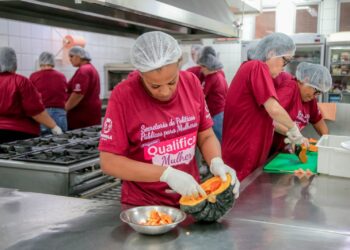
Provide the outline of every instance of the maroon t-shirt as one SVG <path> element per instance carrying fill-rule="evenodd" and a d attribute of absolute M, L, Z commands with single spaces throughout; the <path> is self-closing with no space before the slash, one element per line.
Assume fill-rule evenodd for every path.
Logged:
<path fill-rule="evenodd" d="M 198 66 L 194 66 L 186 70 L 193 73 L 197 76 L 201 83 L 205 97 L 210 113 L 212 117 L 224 111 L 225 101 L 228 89 L 228 86 L 225 78 L 224 71 L 220 70 L 212 74 L 206 76 L 200 71 L 202 67 Z"/>
<path fill-rule="evenodd" d="M 65 76 L 61 73 L 53 69 L 49 69 L 45 70 L 41 70 L 34 73 L 30 76 L 30 79 L 36 87 L 41 94 L 43 102 L 46 108 L 60 108 L 64 109 L 67 98 L 67 81 Z"/>
<path fill-rule="evenodd" d="M 74 93 L 81 94 L 84 96 L 77 106 L 72 109 L 68 111 L 67 117 L 68 121 L 68 129 L 75 129 L 90 126 L 101 124 L 101 111 L 102 103 L 99 97 L 100 93 L 100 81 L 98 73 L 94 67 L 94 66 L 89 63 L 83 65 L 79 67 L 71 79 L 68 83 L 68 94 Z"/>
<path fill-rule="evenodd" d="M 294 76 L 288 72 L 282 71 L 284 72 L 282 72 L 275 78 L 273 80 L 275 88 L 276 89 L 278 89 L 280 85 L 284 83 L 286 81 L 288 81 L 294 78 Z"/>
<path fill-rule="evenodd" d="M 227 94 L 223 125 L 222 149 L 223 159 L 225 163 L 236 170 L 238 178 L 242 180 L 258 167 L 265 163 L 272 143 L 273 133 L 274 132 L 273 121 L 265 109 L 263 105 L 270 97 L 277 99 L 277 97 L 272 78 L 269 72 L 269 69 L 266 63 L 259 61 L 253 60 L 245 62 L 241 65 L 232 81 Z"/>
<path fill-rule="evenodd" d="M 204 131 L 213 125 L 211 117 L 207 110 L 203 94 L 198 80 L 194 75 L 181 70 L 175 93 L 169 101 L 162 102 L 151 97 L 145 90 L 139 75 L 137 74 L 119 83 L 114 89 L 108 104 L 100 139 L 99 150 L 127 157 L 134 160 L 159 165 L 170 166 L 190 174 L 199 182 L 199 173 L 195 158 L 195 151 L 198 132 Z M 164 182 L 144 182 L 122 181 L 122 203 L 134 205 L 163 205 L 178 206 L 180 194 L 165 192 L 170 187 Z"/>
<path fill-rule="evenodd" d="M 191 72 L 197 76 L 201 84 L 202 82 L 203 81 L 205 77 L 203 73 L 201 71 L 201 66 L 197 66 L 199 65 L 195 66 L 194 66 L 187 69 L 185 70 Z"/>
<path fill-rule="evenodd" d="M 304 128 L 310 123 L 315 124 L 322 119 L 322 115 L 318 107 L 316 98 L 308 102 L 303 102 L 296 77 L 291 79 L 288 79 L 281 83 L 276 91 L 281 105 L 288 113 L 292 120 L 296 123 L 300 130 Z M 277 152 L 281 152 L 285 151 L 285 146 L 284 139 L 286 137 L 276 132 L 274 135 L 273 144 L 271 149 L 271 153 Z"/>
<path fill-rule="evenodd" d="M 18 131 L 30 134 L 39 135 L 40 131 L 39 123 L 32 119 L 31 117 L 39 114 L 45 110 L 40 94 L 30 80 L 18 74 L 12 73 L 0 73 L 0 129 Z"/>

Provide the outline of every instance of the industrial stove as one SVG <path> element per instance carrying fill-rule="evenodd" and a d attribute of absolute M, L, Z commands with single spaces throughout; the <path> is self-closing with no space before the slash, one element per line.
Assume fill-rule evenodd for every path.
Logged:
<path fill-rule="evenodd" d="M 44 193 L 69 196 L 77 196 L 87 198 L 96 196 L 105 190 L 114 190 L 120 183 L 110 176 L 105 175 L 100 168 L 98 146 L 101 126 L 94 126 L 70 131 L 58 136 L 49 136 L 17 141 L 8 143 L 0 144 L 0 187 L 15 188 L 25 191 L 37 192 Z"/>

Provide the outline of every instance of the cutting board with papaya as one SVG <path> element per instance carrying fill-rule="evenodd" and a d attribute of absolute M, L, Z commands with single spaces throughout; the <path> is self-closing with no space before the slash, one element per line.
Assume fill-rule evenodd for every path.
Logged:
<path fill-rule="evenodd" d="M 268 163 L 265 165 L 264 170 L 265 172 L 276 173 L 294 173 L 301 170 L 307 170 L 313 173 L 317 173 L 317 159 L 318 151 L 316 146 L 317 140 L 310 138 L 309 141 L 310 145 L 307 147 L 303 145 L 296 145 L 294 154 L 282 153 L 279 154 Z"/>

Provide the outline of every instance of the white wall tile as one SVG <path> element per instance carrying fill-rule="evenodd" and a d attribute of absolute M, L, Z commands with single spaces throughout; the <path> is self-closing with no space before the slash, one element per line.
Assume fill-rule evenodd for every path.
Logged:
<path fill-rule="evenodd" d="M 323 7 L 326 8 L 336 8 L 337 6 L 337 1 L 335 0 L 323 0 Z"/>
<path fill-rule="evenodd" d="M 4 19 L 0 19 L 0 34 L 8 34 L 8 21 Z"/>
<path fill-rule="evenodd" d="M 32 49 L 32 53 L 39 56 L 40 53 L 44 51 L 43 48 L 43 40 L 41 39 L 33 38 L 32 40 L 31 38 Z"/>
<path fill-rule="evenodd" d="M 51 51 L 52 53 L 56 53 L 56 51 L 53 51 L 52 46 L 52 41 L 50 40 L 42 40 L 42 47 L 43 51 L 47 51 L 49 52 Z"/>
<path fill-rule="evenodd" d="M 55 41 L 60 41 L 62 42 L 64 37 L 68 34 L 68 33 L 67 29 L 54 27 L 52 29 L 52 40 Z"/>
<path fill-rule="evenodd" d="M 22 22 L 20 24 L 20 34 L 23 38 L 24 37 L 30 38 L 31 36 L 31 25 L 30 23 Z"/>
<path fill-rule="evenodd" d="M 324 8 L 323 11 L 323 18 L 326 19 L 335 19 L 336 17 L 337 10 L 334 8 Z"/>
<path fill-rule="evenodd" d="M 32 53 L 32 40 L 29 38 L 25 37 L 21 37 L 20 40 L 21 44 L 21 48 L 20 53 Z"/>
<path fill-rule="evenodd" d="M 9 46 L 9 39 L 7 35 L 0 35 L 0 47 Z"/>
<path fill-rule="evenodd" d="M 73 75 L 77 69 L 72 66 L 66 57 L 67 49 L 64 49 L 59 53 L 62 46 L 63 37 L 68 34 L 77 35 L 84 37 L 86 41 L 86 48 L 90 53 L 92 57 L 92 63 L 99 72 L 101 84 L 101 88 L 103 91 L 104 79 L 104 70 L 103 68 L 106 63 L 121 63 L 130 61 L 129 56 L 130 49 L 136 39 L 83 31 L 67 29 L 56 27 L 16 21 L 0 18 L 0 46 L 9 46 L 15 49 L 18 57 L 18 73 L 22 74 L 28 77 L 30 74 L 38 69 L 37 62 L 38 57 L 41 52 L 46 51 L 53 53 L 56 57 L 56 69 L 62 72 L 69 80 Z"/>
<path fill-rule="evenodd" d="M 9 21 L 9 35 L 14 35 L 19 36 L 21 35 L 20 22 L 16 21 L 11 21 L 13 20 Z"/>
<path fill-rule="evenodd" d="M 17 53 L 21 52 L 21 42 L 20 37 L 16 36 L 9 36 L 9 47 L 12 47 L 16 52 Z"/>
<path fill-rule="evenodd" d="M 32 24 L 31 27 L 31 36 L 32 38 L 41 39 L 43 38 L 43 34 L 44 30 L 42 25 Z"/>
<path fill-rule="evenodd" d="M 30 71 L 34 72 L 36 69 L 36 59 L 33 55 L 23 54 L 22 53 L 21 58 L 20 70 L 25 71 Z"/>
<path fill-rule="evenodd" d="M 62 41 L 52 41 L 52 53 L 56 54 L 57 53 L 62 49 L 63 45 Z"/>
<path fill-rule="evenodd" d="M 43 31 L 42 35 L 43 35 L 42 39 L 50 39 L 51 41 L 51 36 L 52 28 L 48 26 L 44 26 L 44 24 L 42 27 Z"/>

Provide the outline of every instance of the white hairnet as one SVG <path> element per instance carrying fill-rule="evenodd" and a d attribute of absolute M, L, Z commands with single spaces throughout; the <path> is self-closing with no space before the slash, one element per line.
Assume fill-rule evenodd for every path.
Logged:
<path fill-rule="evenodd" d="M 321 65 L 303 62 L 302 62 L 297 66 L 296 73 L 296 78 L 300 81 L 317 89 L 323 92 L 327 92 L 331 87 L 332 83 L 332 79 L 329 70 L 325 67 Z"/>
<path fill-rule="evenodd" d="M 272 34 L 265 36 L 257 45 L 255 49 L 255 52 L 252 58 L 253 59 L 255 60 L 266 61 L 273 57 L 277 57 L 286 55 L 290 56 L 294 56 L 294 54 L 296 47 L 293 41 L 288 35 L 281 33 L 272 33 Z"/>
<path fill-rule="evenodd" d="M 55 65 L 54 59 L 54 55 L 52 53 L 46 52 L 42 52 L 39 57 L 39 65 L 50 65 L 54 67 Z"/>
<path fill-rule="evenodd" d="M 15 50 L 9 47 L 1 47 L 0 50 L 0 72 L 15 72 L 17 68 L 17 62 Z"/>
<path fill-rule="evenodd" d="M 247 60 L 252 60 L 253 56 L 255 52 L 256 47 L 259 41 L 253 41 L 248 44 L 247 55 Z"/>
<path fill-rule="evenodd" d="M 167 34 L 159 31 L 151 31 L 143 34 L 137 38 L 133 47 L 132 47 L 130 55 L 131 59 L 131 63 L 141 72 L 146 72 L 154 70 L 162 67 L 166 65 L 174 63 L 178 61 L 182 54 L 181 49 L 177 42 L 174 38 Z"/>
<path fill-rule="evenodd" d="M 197 62 L 198 64 L 204 66 L 210 70 L 217 70 L 223 68 L 223 64 L 219 61 L 217 54 L 214 49 L 214 48 L 210 46 L 207 46 L 202 49 L 201 53 Z"/>
<path fill-rule="evenodd" d="M 70 49 L 69 54 L 70 55 L 74 56 L 74 55 L 78 56 L 82 59 L 84 59 L 88 61 L 92 60 L 91 59 L 90 54 L 83 48 L 79 46 L 75 46 Z"/>

